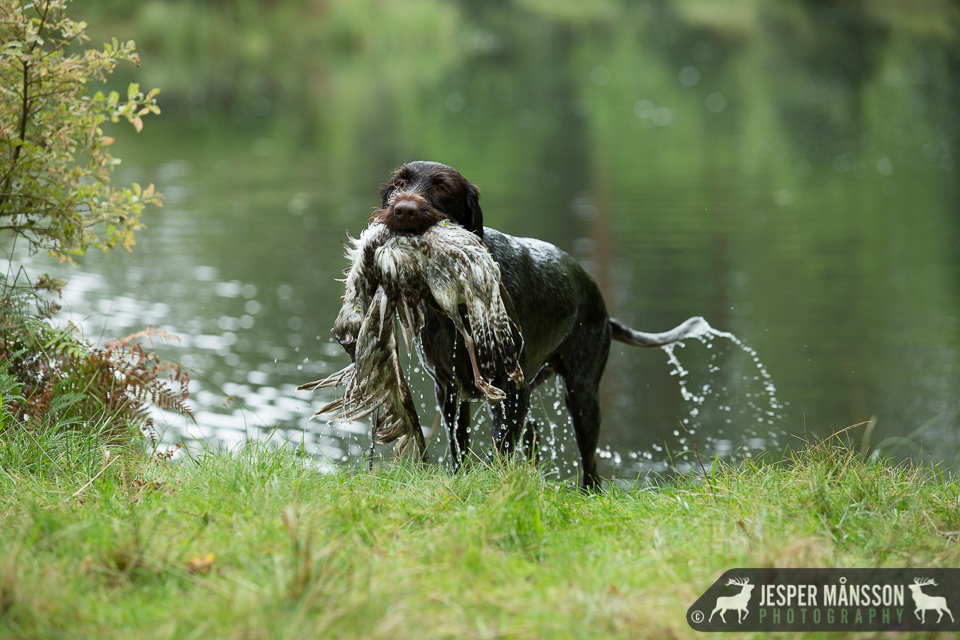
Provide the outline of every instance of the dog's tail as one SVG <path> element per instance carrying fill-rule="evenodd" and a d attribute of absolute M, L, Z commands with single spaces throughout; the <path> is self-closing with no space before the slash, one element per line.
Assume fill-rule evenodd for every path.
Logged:
<path fill-rule="evenodd" d="M 701 317 L 692 317 L 673 329 L 662 333 L 648 333 L 637 331 L 621 323 L 615 319 L 610 318 L 613 339 L 633 346 L 650 347 L 658 347 L 690 338 L 694 338 L 704 335 L 712 330 L 709 324 Z"/>

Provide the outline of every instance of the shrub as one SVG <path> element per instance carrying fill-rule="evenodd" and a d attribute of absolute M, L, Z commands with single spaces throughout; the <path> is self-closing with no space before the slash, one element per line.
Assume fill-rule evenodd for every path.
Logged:
<path fill-rule="evenodd" d="M 130 250 L 134 243 L 134 232 L 141 227 L 140 214 L 146 204 L 161 204 L 161 198 L 152 185 L 117 189 L 110 185 L 110 175 L 119 161 L 108 152 L 113 139 L 105 135 L 100 124 L 125 118 L 140 131 L 143 115 L 160 112 L 155 102 L 156 88 L 143 96 L 137 84 L 129 84 L 125 102 L 116 91 L 87 95 L 88 83 L 106 80 L 120 60 L 140 64 L 133 41 L 121 44 L 115 38 L 101 50 L 89 49 L 71 53 L 71 44 L 78 45 L 88 39 L 84 32 L 87 23 L 70 20 L 64 13 L 69 0 L 0 0 L 0 209 L 0 229 L 27 241 L 31 254 L 42 249 L 63 262 L 93 246 L 107 251 L 118 245 Z"/>
<path fill-rule="evenodd" d="M 54 326 L 49 320 L 56 307 L 33 291 L 12 289 L 0 299 L 0 367 L 5 407 L 16 419 L 0 421 L 0 434 L 10 427 L 55 424 L 70 426 L 108 422 L 109 426 L 103 434 L 112 439 L 121 440 L 141 429 L 156 438 L 148 408 L 151 403 L 162 409 L 177 412 L 193 418 L 187 403 L 189 378 L 178 366 L 165 362 L 143 348 L 142 339 L 173 337 L 152 328 L 96 348 L 78 336 L 73 328 L 64 329 Z"/>
<path fill-rule="evenodd" d="M 0 0 L 0 229 L 26 241 L 31 254 L 43 249 L 63 262 L 93 246 L 107 251 L 119 245 L 130 251 L 144 206 L 163 200 L 152 185 L 117 189 L 110 185 L 110 175 L 119 161 L 108 152 L 113 141 L 100 127 L 109 118 L 113 123 L 124 117 L 140 132 L 144 115 L 160 112 L 155 101 L 156 89 L 143 96 L 137 84 L 129 84 L 125 102 L 116 91 L 87 95 L 90 82 L 105 81 L 121 60 L 139 64 L 133 41 L 105 43 L 102 50 L 78 48 L 87 38 L 84 24 L 66 17 L 67 0 Z M 181 370 L 143 349 L 140 340 L 170 336 L 151 329 L 96 348 L 78 336 L 73 328 L 59 329 L 50 322 L 54 307 L 32 290 L 18 289 L 0 277 L 0 435 L 13 429 L 107 427 L 103 434 L 117 440 L 143 429 L 154 435 L 148 404 L 190 415 L 186 402 L 188 378 Z M 39 288 L 56 288 L 58 283 L 44 276 L 35 284 Z M 172 387 L 160 380 L 168 376 Z"/>

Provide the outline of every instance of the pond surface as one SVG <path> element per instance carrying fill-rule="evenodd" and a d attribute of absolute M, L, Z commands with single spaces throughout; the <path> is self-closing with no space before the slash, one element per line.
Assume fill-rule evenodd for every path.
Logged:
<path fill-rule="evenodd" d="M 410 28 L 410 43 L 391 30 L 390 9 L 354 39 L 349 24 L 301 43 L 294 59 L 276 45 L 259 58 L 174 54 L 162 42 L 144 41 L 141 86 L 161 86 L 163 114 L 137 135 L 116 126 L 117 184 L 154 182 L 167 199 L 165 207 L 148 211 L 133 254 L 87 255 L 68 274 L 64 305 L 90 336 L 117 337 L 153 324 L 182 337 L 161 351 L 192 369 L 197 426 L 174 418 L 164 440 L 187 437 L 210 443 L 256 438 L 290 439 L 334 462 L 357 460 L 370 441 L 366 424 L 331 424 L 307 418 L 331 396 L 294 392 L 294 386 L 337 370 L 349 361 L 329 334 L 341 300 L 342 240 L 361 231 L 392 168 L 416 158 L 445 162 L 480 186 L 485 223 L 504 232 L 549 240 L 578 258 L 598 280 L 612 315 L 643 331 L 663 331 L 696 314 L 743 341 L 746 351 L 723 337 L 666 352 L 614 345 L 603 383 L 602 473 L 627 475 L 695 462 L 688 450 L 694 438 L 702 455 L 736 455 L 789 445 L 876 418 L 869 444 L 896 455 L 922 454 L 955 463 L 960 446 L 960 196 L 956 160 L 960 130 L 960 48 L 937 15 L 885 13 L 868 2 L 846 11 L 811 2 L 774 10 L 762 2 L 715 15 L 699 2 L 640 5 L 596 4 L 596 10 L 451 3 Z M 550 384 L 534 403 L 560 474 L 573 474 L 574 448 L 559 386 Z M 413 362 L 406 369 L 420 395 L 423 425 L 435 422 L 432 386 Z M 319 22 L 350 21 L 344 3 L 332 3 Z M 251 33 L 277 45 L 270 23 L 253 23 Z M 429 448 L 434 461 L 444 453 L 447 438 L 438 432 Z M 687 373 L 682 390 L 671 355 Z M 866 428 L 848 432 L 859 447 Z"/>

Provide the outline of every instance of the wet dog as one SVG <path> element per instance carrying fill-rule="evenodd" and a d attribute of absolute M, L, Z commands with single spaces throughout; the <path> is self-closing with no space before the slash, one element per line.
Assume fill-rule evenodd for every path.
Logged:
<path fill-rule="evenodd" d="M 595 458 L 600 426 L 599 384 L 607 360 L 612 339 L 636 346 L 659 346 L 704 333 L 710 326 L 695 316 L 669 332 L 653 334 L 636 331 L 609 317 L 598 285 L 575 259 L 551 244 L 534 239 L 514 237 L 484 226 L 478 188 L 451 167 L 432 162 L 413 162 L 399 167 L 381 190 L 381 207 L 374 215 L 373 222 L 382 224 L 393 234 L 415 238 L 443 220 L 453 221 L 478 236 L 498 266 L 507 312 L 523 337 L 519 360 L 522 376 L 512 375 L 501 366 L 488 371 L 493 386 L 504 391 L 506 397 L 492 404 L 494 446 L 505 455 L 524 446 L 530 453 L 535 445 L 536 425 L 529 416 L 531 390 L 554 374 L 563 377 L 566 403 L 571 416 L 581 460 L 581 481 L 585 487 L 596 488 L 600 483 Z M 460 467 L 469 448 L 470 400 L 489 399 L 479 384 L 463 332 L 434 304 L 423 304 L 423 322 L 417 342 L 418 355 L 434 381 L 455 469 Z M 351 356 L 355 353 L 357 327 L 338 318 L 333 334 Z M 463 320 L 468 316 L 461 304 Z"/>

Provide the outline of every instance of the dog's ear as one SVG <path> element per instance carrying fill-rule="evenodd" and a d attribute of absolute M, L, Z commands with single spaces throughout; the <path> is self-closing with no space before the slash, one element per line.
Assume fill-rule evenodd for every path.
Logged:
<path fill-rule="evenodd" d="M 392 186 L 390 181 L 389 181 L 381 185 L 380 195 L 381 201 L 381 207 L 386 207 L 387 202 L 387 198 L 391 190 Z"/>
<path fill-rule="evenodd" d="M 468 182 L 466 195 L 465 218 L 464 225 L 466 228 L 482 238 L 483 236 L 483 217 L 481 208 L 479 204 L 479 190 L 477 186 Z"/>

